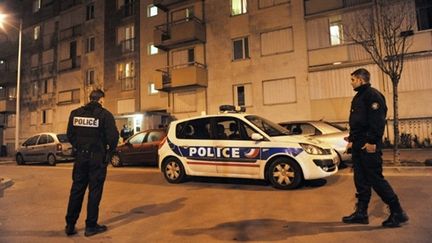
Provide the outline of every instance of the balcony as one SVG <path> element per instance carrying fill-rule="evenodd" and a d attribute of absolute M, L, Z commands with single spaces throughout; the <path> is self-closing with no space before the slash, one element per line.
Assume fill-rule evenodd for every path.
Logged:
<path fill-rule="evenodd" d="M 15 100 L 6 99 L 2 99 L 1 101 L 0 99 L 0 113 L 15 113 L 16 109 L 16 104 Z"/>
<path fill-rule="evenodd" d="M 72 38 L 77 37 L 82 35 L 82 25 L 80 24 L 81 25 L 76 25 L 66 29 L 61 30 L 60 33 L 59 40 L 61 41 L 63 40 Z"/>
<path fill-rule="evenodd" d="M 358 5 L 371 3 L 374 1 L 370 0 L 329 0 L 325 1 L 317 0 L 309 0 L 304 2 L 305 8 L 305 16 L 321 13 L 323 12 L 336 10 L 344 8 L 349 8 L 354 7 Z"/>
<path fill-rule="evenodd" d="M 81 61 L 81 57 L 79 56 L 75 56 L 77 57 L 68 58 L 70 59 L 61 60 L 59 64 L 59 71 L 65 71 L 72 70 L 78 68 L 80 68 Z"/>
<path fill-rule="evenodd" d="M 166 12 L 167 11 L 180 5 L 186 3 L 190 2 L 191 1 L 179 0 L 153 0 L 153 5 Z"/>
<path fill-rule="evenodd" d="M 121 49 L 121 53 L 124 54 L 132 52 L 136 51 L 135 50 L 135 38 L 131 38 L 126 40 L 121 41 L 119 45 L 120 45 Z"/>
<path fill-rule="evenodd" d="M 118 14 L 123 18 L 130 17 L 128 16 L 133 16 L 135 13 L 135 4 L 133 3 L 128 3 L 130 4 L 125 4 L 121 6 L 118 10 Z"/>
<path fill-rule="evenodd" d="M 121 87 L 122 91 L 134 90 L 135 88 L 135 82 L 136 78 L 134 77 L 124 77 L 120 78 L 121 83 Z"/>
<path fill-rule="evenodd" d="M 155 88 L 158 90 L 167 92 L 174 89 L 185 87 L 207 87 L 208 82 L 207 75 L 207 69 L 205 65 L 200 63 L 194 62 L 183 64 L 156 70 L 161 72 L 160 79 L 155 82 Z"/>
<path fill-rule="evenodd" d="M 187 45 L 198 43 L 206 43 L 205 24 L 201 20 L 195 17 L 189 17 L 172 22 L 167 24 L 156 26 L 154 32 L 154 43 L 155 47 L 166 51 L 167 50 Z"/>
<path fill-rule="evenodd" d="M 61 11 L 63 11 L 80 4 L 84 1 L 81 0 L 62 0 L 61 3 Z"/>
<path fill-rule="evenodd" d="M 15 71 L 0 71 L 0 85 L 11 84 L 16 84 L 17 72 Z"/>
<path fill-rule="evenodd" d="M 51 63 L 47 63 L 39 66 L 33 67 L 31 69 L 31 80 L 35 80 L 43 78 L 48 78 L 53 76 L 54 70 L 54 64 L 52 61 Z"/>

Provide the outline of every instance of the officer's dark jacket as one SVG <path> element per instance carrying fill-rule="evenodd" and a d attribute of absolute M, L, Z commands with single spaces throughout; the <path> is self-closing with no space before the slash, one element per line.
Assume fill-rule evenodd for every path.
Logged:
<path fill-rule="evenodd" d="M 349 141 L 354 143 L 358 142 L 362 143 L 379 144 L 381 143 L 386 121 L 387 108 L 385 98 L 379 91 L 371 87 L 370 82 L 355 89 L 357 92 L 352 101 L 351 106 L 349 122 L 350 130 Z"/>
<path fill-rule="evenodd" d="M 74 148 L 79 149 L 105 152 L 106 150 L 113 151 L 116 147 L 118 142 L 119 136 L 113 115 L 107 110 L 102 107 L 97 101 L 91 101 L 86 105 L 72 111 L 69 118 L 67 133 L 67 137 Z"/>

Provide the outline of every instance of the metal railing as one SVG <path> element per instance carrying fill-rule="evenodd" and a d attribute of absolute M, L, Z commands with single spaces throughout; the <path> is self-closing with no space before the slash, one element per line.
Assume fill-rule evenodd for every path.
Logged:
<path fill-rule="evenodd" d="M 135 38 L 129 38 L 131 39 L 124 40 L 120 42 L 121 50 L 122 53 L 126 53 L 135 51 Z"/>
<path fill-rule="evenodd" d="M 193 61 L 195 62 L 189 62 L 181 64 L 164 67 L 156 70 L 157 71 L 162 73 L 162 84 L 165 88 L 165 86 L 169 86 L 171 83 L 171 72 L 173 71 L 171 70 L 184 68 L 192 66 L 200 67 L 201 68 L 206 69 L 206 65 L 198 62 Z"/>
<path fill-rule="evenodd" d="M 60 33 L 59 39 L 60 41 L 66 39 L 74 37 L 81 36 L 82 34 L 82 25 L 80 24 L 81 25 L 76 25 L 68 28 L 66 29 L 61 30 Z"/>
<path fill-rule="evenodd" d="M 204 24 L 204 22 L 200 19 L 194 16 L 189 16 L 191 17 L 188 17 L 180 19 L 170 22 L 156 26 L 154 28 L 160 31 L 164 34 L 168 35 L 168 38 L 172 27 L 179 24 L 191 21 L 193 21 L 200 24 Z"/>

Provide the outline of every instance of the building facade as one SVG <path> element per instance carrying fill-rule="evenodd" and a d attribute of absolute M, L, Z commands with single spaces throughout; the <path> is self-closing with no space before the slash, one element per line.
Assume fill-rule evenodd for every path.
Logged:
<path fill-rule="evenodd" d="M 350 73 L 360 67 L 367 67 L 372 73 L 372 84 L 384 93 L 389 107 L 387 137 L 391 139 L 393 112 L 391 82 L 360 46 L 345 40 L 343 31 L 347 17 L 368 8 L 376 8 L 373 0 L 303 0 L 66 0 L 24 0 L 22 15 L 25 37 L 23 50 L 20 141 L 39 131 L 65 132 L 69 111 L 87 102 L 88 93 L 94 88 L 103 88 L 107 94 L 106 105 L 115 115 L 118 127 L 127 124 L 136 131 L 168 124 L 171 116 L 177 118 L 216 113 L 220 105 L 229 104 L 245 106 L 248 112 L 258 114 L 276 122 L 295 120 L 312 120 L 321 119 L 346 124 L 353 93 L 350 83 Z M 422 140 L 432 136 L 432 113 L 425 104 L 432 102 L 432 54 L 432 3 L 424 0 L 408 0 L 416 19 L 412 40 L 399 87 L 399 116 L 401 120 L 401 132 L 415 134 Z M 16 71 L 16 41 L 16 35 L 4 40 L 11 48 L 1 48 L 0 54 L 2 69 L 0 112 L 3 124 L 2 140 L 12 153 L 14 136 Z"/>

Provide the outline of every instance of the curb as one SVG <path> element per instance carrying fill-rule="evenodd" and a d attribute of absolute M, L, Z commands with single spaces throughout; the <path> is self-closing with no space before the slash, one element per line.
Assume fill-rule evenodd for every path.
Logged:
<path fill-rule="evenodd" d="M 7 179 L 3 178 L 0 177 L 0 197 L 4 196 L 3 195 L 3 193 L 6 188 L 11 187 L 14 183 L 11 179 L 5 178 Z"/>

